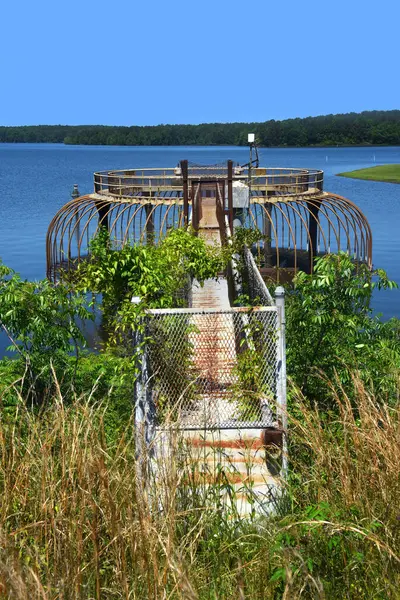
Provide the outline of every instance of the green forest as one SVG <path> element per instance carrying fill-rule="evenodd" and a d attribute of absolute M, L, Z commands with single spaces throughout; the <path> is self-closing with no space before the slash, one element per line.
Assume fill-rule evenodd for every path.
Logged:
<path fill-rule="evenodd" d="M 208 123 L 196 125 L 180 124 L 175 125 L 163 124 L 152 126 L 116 126 L 82 125 L 77 126 L 61 125 L 43 125 L 10 127 L 0 126 L 0 143 L 63 143 L 73 145 L 148 145 L 152 146 L 195 145 L 247 145 L 247 132 L 255 132 L 260 146 L 267 147 L 288 147 L 352 145 L 400 145 L 400 109 L 390 111 L 367 111 L 363 112 L 290 119 L 279 121 L 273 120 L 257 123 Z"/>

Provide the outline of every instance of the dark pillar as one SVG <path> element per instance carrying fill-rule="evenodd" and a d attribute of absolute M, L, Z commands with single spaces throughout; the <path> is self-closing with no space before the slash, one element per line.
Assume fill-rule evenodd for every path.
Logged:
<path fill-rule="evenodd" d="M 99 217 L 99 221 L 100 225 L 106 229 L 108 232 L 109 226 L 108 213 L 110 208 L 110 204 L 107 202 L 97 201 L 95 202 Z"/>
<path fill-rule="evenodd" d="M 267 203 L 264 204 L 265 211 L 263 214 L 263 233 L 265 237 L 264 242 L 264 253 L 265 267 L 269 268 L 273 266 L 272 261 L 271 229 L 272 231 L 270 218 L 271 216 L 271 205 Z"/>
<path fill-rule="evenodd" d="M 180 164 L 181 164 L 182 177 L 183 183 L 183 190 L 184 212 L 184 225 L 187 226 L 189 219 L 189 201 L 188 178 L 188 160 L 182 160 Z M 193 206 L 192 209 L 193 211 Z"/>
<path fill-rule="evenodd" d="M 313 260 L 317 253 L 317 240 L 319 220 L 319 215 L 320 201 L 315 201 L 312 203 L 307 203 L 309 214 L 309 272 L 312 273 L 313 271 Z"/>
<path fill-rule="evenodd" d="M 192 196 L 192 225 L 193 229 L 197 232 L 198 230 L 199 224 L 201 217 L 200 211 L 201 203 L 201 198 L 202 190 L 200 182 L 196 185 L 192 180 L 191 198 Z"/>
<path fill-rule="evenodd" d="M 228 216 L 231 236 L 233 233 L 233 161 L 229 159 L 227 164 L 228 170 Z M 225 197 L 224 200 L 225 202 Z"/>
<path fill-rule="evenodd" d="M 146 204 L 145 206 L 146 220 L 146 238 L 147 244 L 152 245 L 154 244 L 154 227 L 153 208 L 152 204 Z"/>

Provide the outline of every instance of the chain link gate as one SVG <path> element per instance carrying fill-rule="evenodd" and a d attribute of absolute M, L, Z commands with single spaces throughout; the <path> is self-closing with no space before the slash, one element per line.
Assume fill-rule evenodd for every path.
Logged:
<path fill-rule="evenodd" d="M 282 366 L 282 340 L 278 306 L 253 308 L 233 308 L 229 310 L 165 309 L 151 310 L 146 318 L 146 349 L 142 359 L 146 364 L 146 381 L 141 384 L 146 390 L 146 398 L 154 407 L 157 427 L 172 426 L 183 429 L 263 428 L 276 426 L 282 423 L 283 402 L 281 397 L 280 374 Z"/>

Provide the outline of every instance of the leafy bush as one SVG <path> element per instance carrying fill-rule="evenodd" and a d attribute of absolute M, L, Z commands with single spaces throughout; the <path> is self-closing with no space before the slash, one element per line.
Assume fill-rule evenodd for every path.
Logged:
<path fill-rule="evenodd" d="M 36 282 L 24 281 L 13 271 L 0 263 L 0 327 L 8 336 L 11 343 L 10 350 L 14 351 L 19 358 L 19 364 L 24 397 L 35 404 L 41 403 L 46 396 L 54 393 L 54 372 L 60 384 L 69 386 L 74 369 L 71 365 L 71 355 L 74 354 L 77 363 L 81 347 L 86 344 L 79 324 L 88 319 L 93 319 L 92 313 L 88 310 L 86 300 L 83 294 L 73 292 L 68 287 L 51 285 L 47 280 Z"/>
<path fill-rule="evenodd" d="M 352 377 L 356 370 L 363 381 L 381 397 L 393 403 L 398 401 L 398 376 L 400 365 L 400 321 L 394 319 L 385 323 L 377 316 L 373 316 L 370 302 L 373 289 L 397 287 L 387 277 L 383 270 L 369 271 L 365 265 L 356 265 L 346 253 L 315 258 L 314 274 L 309 275 L 299 271 L 294 281 L 294 289 L 287 294 L 287 349 L 288 373 L 307 398 L 327 408 L 331 406 L 331 392 L 329 383 L 337 377 L 346 390 L 352 390 Z"/>
<path fill-rule="evenodd" d="M 80 264 L 72 276 L 75 283 L 80 289 L 101 294 L 104 310 L 117 311 L 125 299 L 129 300 L 134 296 L 139 296 L 148 307 L 161 308 L 174 306 L 177 301 L 177 294 L 191 276 L 195 278 L 201 283 L 208 278 L 215 277 L 223 266 L 222 256 L 206 246 L 205 242 L 185 229 L 173 229 L 157 246 L 133 245 L 126 244 L 122 249 L 113 249 L 107 231 L 101 230 L 91 243 L 89 260 Z"/>
<path fill-rule="evenodd" d="M 144 310 L 152 307 L 163 308 L 183 304 L 180 292 L 194 276 L 201 283 L 208 277 L 216 277 L 225 262 L 220 251 L 208 248 L 204 241 L 185 230 L 172 230 L 159 246 L 126 246 L 121 250 L 112 249 L 107 231 L 101 230 L 92 242 L 90 260 L 82 264 L 61 284 L 54 286 L 47 281 L 31 282 L 22 280 L 15 272 L 0 264 L 0 325 L 10 338 L 12 350 L 16 352 L 18 360 L 12 363 L 6 360 L 0 367 L 6 375 L 4 382 L 19 380 L 21 395 L 35 405 L 40 405 L 54 394 L 54 379 L 58 382 L 61 394 L 77 396 L 91 392 L 93 398 L 110 396 L 105 386 L 113 391 L 114 402 L 116 390 L 124 389 L 127 394 L 127 407 L 133 395 L 132 388 L 138 367 L 137 358 L 138 350 L 131 331 L 142 331 Z M 101 312 L 106 333 L 106 346 L 114 345 L 112 350 L 103 350 L 102 356 L 91 356 L 83 351 L 85 341 L 81 325 L 87 320 L 93 320 L 95 311 Z M 131 303 L 132 296 L 141 296 L 141 303 L 137 305 Z M 7 401 L 12 407 L 15 390 L 7 396 Z M 88 301 L 87 292 L 92 292 L 92 302 Z M 125 383 L 130 380 L 129 394 Z M 88 310 L 91 303 L 94 311 Z M 94 384 L 97 392 L 91 390 Z"/>

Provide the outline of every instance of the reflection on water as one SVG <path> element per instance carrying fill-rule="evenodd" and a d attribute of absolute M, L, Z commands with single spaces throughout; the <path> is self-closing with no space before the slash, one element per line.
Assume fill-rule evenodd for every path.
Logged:
<path fill-rule="evenodd" d="M 92 177 L 94 171 L 110 169 L 124 169 L 136 167 L 173 167 L 184 157 L 195 163 L 209 164 L 220 163 L 230 158 L 241 163 L 247 162 L 248 149 L 233 147 L 80 147 L 44 144 L 0 144 L 0 256 L 3 262 L 30 279 L 45 277 L 45 238 L 48 224 L 58 209 L 70 198 L 73 184 L 77 182 L 81 194 L 90 193 L 93 188 Z M 306 167 L 325 170 L 325 189 L 347 197 L 358 205 L 368 218 L 373 231 L 373 264 L 387 270 L 390 277 L 400 283 L 400 238 L 397 231 L 400 223 L 400 185 L 365 181 L 336 177 L 337 173 L 379 164 L 400 163 L 400 147 L 374 148 L 260 149 L 261 164 L 272 167 Z M 384 314 L 385 318 L 400 316 L 400 291 L 382 291 L 374 298 L 374 308 Z M 0 352 L 8 342 L 0 341 Z"/>

